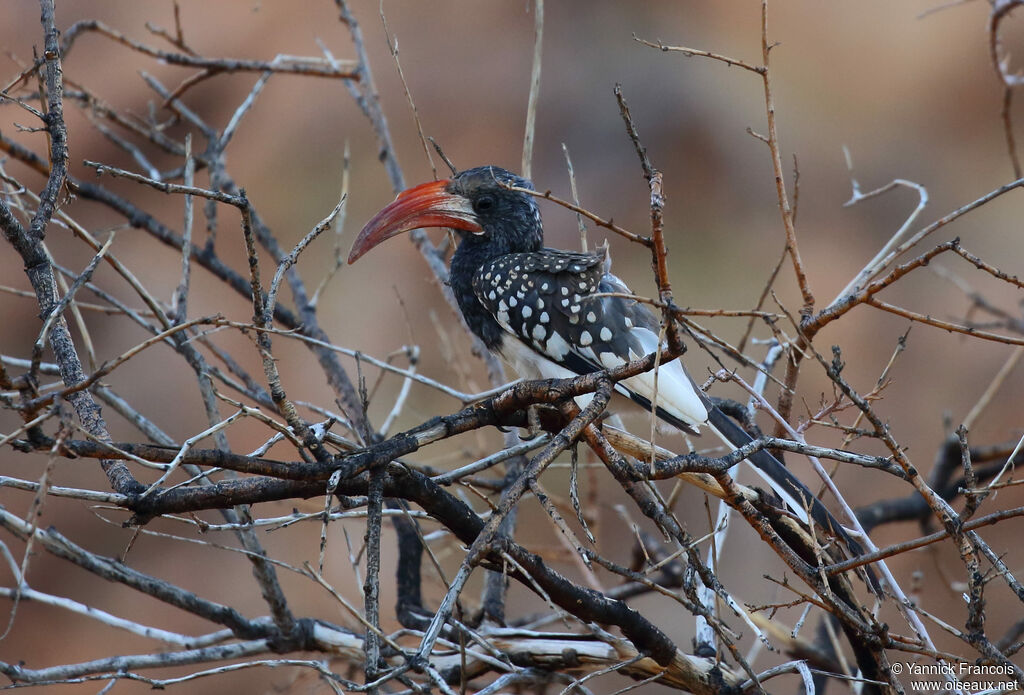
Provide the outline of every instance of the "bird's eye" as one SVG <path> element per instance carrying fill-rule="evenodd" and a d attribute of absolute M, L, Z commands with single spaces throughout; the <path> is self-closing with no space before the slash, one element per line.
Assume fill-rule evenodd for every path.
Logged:
<path fill-rule="evenodd" d="M 473 205 L 476 212 L 486 212 L 492 210 L 495 204 L 495 199 L 491 196 L 485 195 L 476 199 Z"/>

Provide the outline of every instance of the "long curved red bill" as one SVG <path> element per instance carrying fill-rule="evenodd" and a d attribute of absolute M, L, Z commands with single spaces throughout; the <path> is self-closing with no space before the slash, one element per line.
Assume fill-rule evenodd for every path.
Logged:
<path fill-rule="evenodd" d="M 347 262 L 352 263 L 376 245 L 398 234 L 419 228 L 434 227 L 444 227 L 458 229 L 478 234 L 483 231 L 468 199 L 446 191 L 449 180 L 440 180 L 419 185 L 401 192 L 394 201 L 379 212 L 365 225 L 353 244 Z"/>

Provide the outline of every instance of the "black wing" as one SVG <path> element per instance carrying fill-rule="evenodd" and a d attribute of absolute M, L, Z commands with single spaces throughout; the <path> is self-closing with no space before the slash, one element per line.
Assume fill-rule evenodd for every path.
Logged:
<path fill-rule="evenodd" d="M 478 299 L 503 328 L 539 355 L 575 374 L 582 374 L 617 366 L 659 350 L 659 322 L 643 304 L 622 295 L 631 293 L 619 279 L 607 272 L 607 254 L 605 250 L 583 253 L 544 249 L 537 252 L 504 255 L 486 264 L 474 276 L 474 290 Z M 647 409 L 656 399 L 658 414 L 678 427 L 693 432 L 708 419 L 704 400 L 678 360 L 659 366 L 657 382 L 653 373 L 641 374 L 621 381 L 621 389 Z"/>

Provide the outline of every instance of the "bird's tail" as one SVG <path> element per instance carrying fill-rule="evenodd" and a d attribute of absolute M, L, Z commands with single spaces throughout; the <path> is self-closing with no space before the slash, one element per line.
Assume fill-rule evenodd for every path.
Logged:
<path fill-rule="evenodd" d="M 850 554 L 856 556 L 864 554 L 863 546 L 852 538 L 818 498 L 773 455 L 768 451 L 761 449 L 747 458 L 753 469 L 769 486 L 804 522 L 808 523 L 808 513 L 815 523 L 829 531 L 832 535 L 841 540 Z M 708 410 L 708 421 L 704 424 L 732 449 L 736 449 L 753 441 L 751 436 L 709 400 L 704 400 Z M 842 628 L 849 638 L 861 673 L 870 680 L 882 680 L 872 649 L 864 643 L 862 636 L 853 628 L 844 624 Z M 875 594 L 881 595 L 881 586 L 875 572 L 869 567 L 863 567 L 867 584 Z M 882 689 L 872 685 L 865 688 L 864 693 L 881 693 Z M 848 596 L 842 589 L 838 594 L 843 597 Z M 852 594 L 847 600 L 853 600 Z"/>
<path fill-rule="evenodd" d="M 853 538 L 816 496 L 773 455 L 769 451 L 762 449 L 752 454 L 747 458 L 753 469 L 784 502 L 805 524 L 809 524 L 809 518 L 845 544 L 849 552 L 854 556 L 864 554 L 863 546 Z M 705 397 L 708 418 L 704 425 L 733 450 L 753 441 L 752 437 L 735 422 Z M 692 427 L 658 407 L 658 417 L 685 431 L 692 431 Z M 869 569 L 868 574 L 873 588 L 877 588 L 877 580 Z"/>
<path fill-rule="evenodd" d="M 838 534 L 840 526 L 824 506 L 802 482 L 795 476 L 771 453 L 762 449 L 750 455 L 747 459 L 752 465 L 753 469 L 805 524 L 809 523 L 808 510 L 816 522 L 834 534 Z M 716 406 L 708 408 L 708 420 L 706 426 L 725 444 L 732 449 L 737 449 L 753 441 L 752 437 Z"/>
<path fill-rule="evenodd" d="M 769 451 L 762 449 L 747 457 L 753 469 L 804 523 L 809 523 L 808 512 L 815 523 L 842 541 L 852 556 L 864 555 L 864 547 L 853 538 L 816 496 L 773 455 Z M 752 437 L 717 407 L 709 404 L 707 425 L 727 446 L 736 449 L 753 441 Z M 866 568 L 869 583 L 874 590 L 880 590 L 877 578 L 870 568 Z"/>

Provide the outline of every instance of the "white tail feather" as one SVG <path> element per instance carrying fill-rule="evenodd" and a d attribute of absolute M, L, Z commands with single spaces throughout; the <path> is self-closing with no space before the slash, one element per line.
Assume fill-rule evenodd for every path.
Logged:
<path fill-rule="evenodd" d="M 660 365 L 657 371 L 657 396 L 655 400 L 655 375 L 653 371 L 640 374 L 623 380 L 623 384 L 636 393 L 662 408 L 671 415 L 696 428 L 706 423 L 708 415 L 706 408 L 692 381 L 686 373 L 680 361 L 677 359 Z M 641 357 L 659 349 L 659 336 L 651 330 L 641 327 L 634 327 L 630 332 L 630 337 L 635 337 L 643 349 L 643 353 L 631 357 Z"/>

